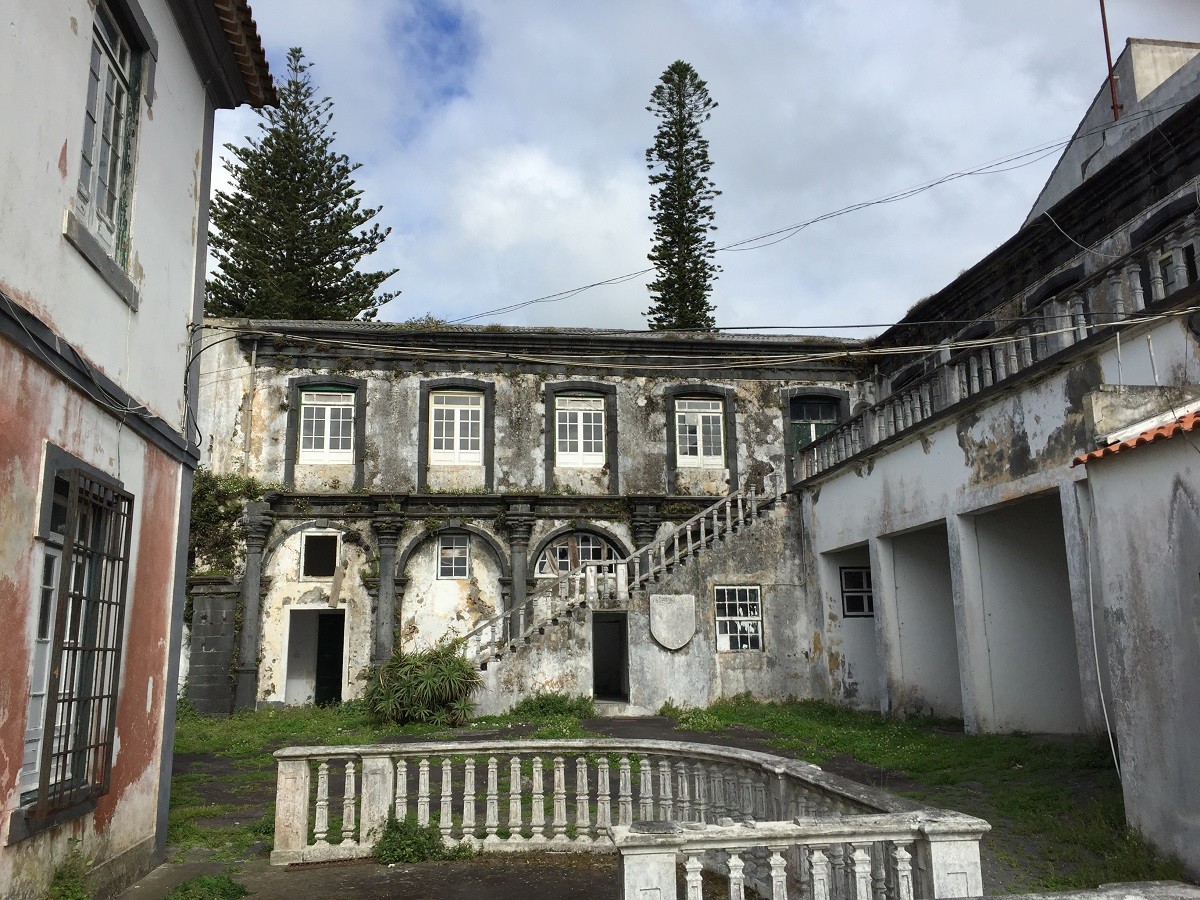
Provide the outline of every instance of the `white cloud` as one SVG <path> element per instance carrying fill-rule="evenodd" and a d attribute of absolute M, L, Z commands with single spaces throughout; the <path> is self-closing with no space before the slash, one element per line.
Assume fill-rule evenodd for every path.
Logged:
<path fill-rule="evenodd" d="M 288 45 L 304 46 L 322 93 L 333 97 L 340 148 L 362 164 L 358 182 L 393 233 L 371 265 L 401 269 L 389 285 L 404 292 L 385 315 L 397 319 L 429 311 L 452 320 L 643 268 L 650 238 L 644 152 L 655 123 L 644 107 L 660 72 L 677 57 L 693 63 L 719 104 L 707 128 L 717 185 L 717 244 L 756 235 L 1070 134 L 1103 80 L 1105 59 L 1095 0 L 1008 0 L 998 3 L 928 0 L 866 4 L 853 0 L 611 0 L 604 4 L 428 0 L 399 4 L 382 0 L 253 0 L 254 11 L 277 75 Z M 1016 230 L 1053 164 L 1053 157 L 1013 173 L 961 180 L 893 206 L 876 207 L 814 226 L 771 248 L 725 255 L 714 295 L 720 325 L 825 325 L 894 319 L 921 296 L 937 289 Z M 641 326 L 648 299 L 642 279 L 501 317 L 523 324 Z M 1117 53 L 1128 35 L 1200 40 L 1200 5 L 1191 0 L 1109 1 L 1109 20 Z M 253 117 L 237 112 L 219 118 L 218 142 L 244 134 Z"/>

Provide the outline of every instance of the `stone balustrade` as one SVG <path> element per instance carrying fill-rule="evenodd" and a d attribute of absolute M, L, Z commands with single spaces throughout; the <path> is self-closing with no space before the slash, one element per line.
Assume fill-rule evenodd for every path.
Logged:
<path fill-rule="evenodd" d="M 723 496 L 703 511 L 625 558 L 611 563 L 583 563 L 572 570 L 540 584 L 518 609 L 501 611 L 484 620 L 464 636 L 467 656 L 483 668 L 522 642 L 529 642 L 535 632 L 542 631 L 573 611 L 606 600 L 623 607 L 628 603 L 631 590 L 639 589 L 717 542 L 724 540 L 765 513 L 769 505 L 762 503 L 754 488 Z M 518 633 L 511 634 L 514 618 L 521 623 Z"/>
<path fill-rule="evenodd" d="M 996 327 L 983 337 L 959 340 L 942 350 L 939 363 L 924 374 L 893 388 L 889 395 L 823 435 L 800 452 L 796 468 L 798 480 L 814 477 L 901 433 L 907 432 L 947 409 L 1000 385 L 1039 363 L 1121 323 L 1153 311 L 1153 307 L 1189 284 L 1189 266 L 1186 248 L 1196 246 L 1196 223 L 1190 218 L 1173 231 L 1129 253 L 1067 288 L 1031 303 L 1042 287 L 1035 283 L 1019 297 L 1024 314 L 1015 319 L 994 323 Z"/>
<path fill-rule="evenodd" d="M 343 747 L 300 747 L 277 750 L 278 772 L 273 864 L 369 856 L 391 810 L 399 819 L 412 814 L 420 825 L 435 824 L 449 844 L 466 843 L 492 852 L 535 849 L 614 850 L 614 830 L 647 821 L 717 827 L 720 821 L 788 822 L 798 817 L 823 821 L 874 815 L 947 815 L 830 774 L 807 763 L 739 749 L 684 742 L 593 739 L 556 741 L 464 741 Z"/>
<path fill-rule="evenodd" d="M 922 898 L 979 897 L 983 892 L 978 840 L 991 827 L 981 819 L 941 811 L 921 811 L 910 813 L 858 814 L 832 818 L 806 816 L 779 822 L 645 823 L 610 828 L 613 844 L 621 855 L 621 898 L 677 898 L 677 863 L 681 858 L 686 870 L 686 900 L 701 900 L 702 874 L 705 869 L 726 878 L 729 900 L 743 900 L 747 888 L 773 900 L 800 896 L 809 900 L 918 900 Z"/>

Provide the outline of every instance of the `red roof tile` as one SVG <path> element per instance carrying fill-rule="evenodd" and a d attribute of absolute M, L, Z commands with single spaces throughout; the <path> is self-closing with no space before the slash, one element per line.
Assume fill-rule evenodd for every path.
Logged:
<path fill-rule="evenodd" d="M 1080 464 L 1084 464 L 1140 446 L 1172 437 L 1179 434 L 1200 430 L 1200 411 L 1186 414 L 1168 424 L 1149 429 L 1127 440 L 1105 446 L 1078 456 L 1070 463 L 1072 467 Z"/>

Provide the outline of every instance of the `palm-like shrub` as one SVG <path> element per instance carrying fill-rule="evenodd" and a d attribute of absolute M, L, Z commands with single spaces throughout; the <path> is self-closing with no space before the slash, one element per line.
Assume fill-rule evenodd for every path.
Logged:
<path fill-rule="evenodd" d="M 395 724 L 421 723 L 442 726 L 460 726 L 470 720 L 473 710 L 469 695 L 482 683 L 480 675 L 462 654 L 464 646 L 462 640 L 444 640 L 429 649 L 407 653 L 398 649 L 386 663 L 372 671 L 364 699 L 369 712 L 385 722 Z"/>

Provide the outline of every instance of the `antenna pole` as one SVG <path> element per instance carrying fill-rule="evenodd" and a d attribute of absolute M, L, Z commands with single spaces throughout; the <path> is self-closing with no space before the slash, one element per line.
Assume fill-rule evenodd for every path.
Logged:
<path fill-rule="evenodd" d="M 1118 120 L 1122 106 L 1118 103 L 1116 83 L 1116 77 L 1113 71 L 1113 65 L 1110 40 L 1105 7 L 1105 0 L 1099 0 L 1108 69 L 1107 74 L 1107 79 L 1109 83 L 1113 116 L 1114 121 Z"/>

